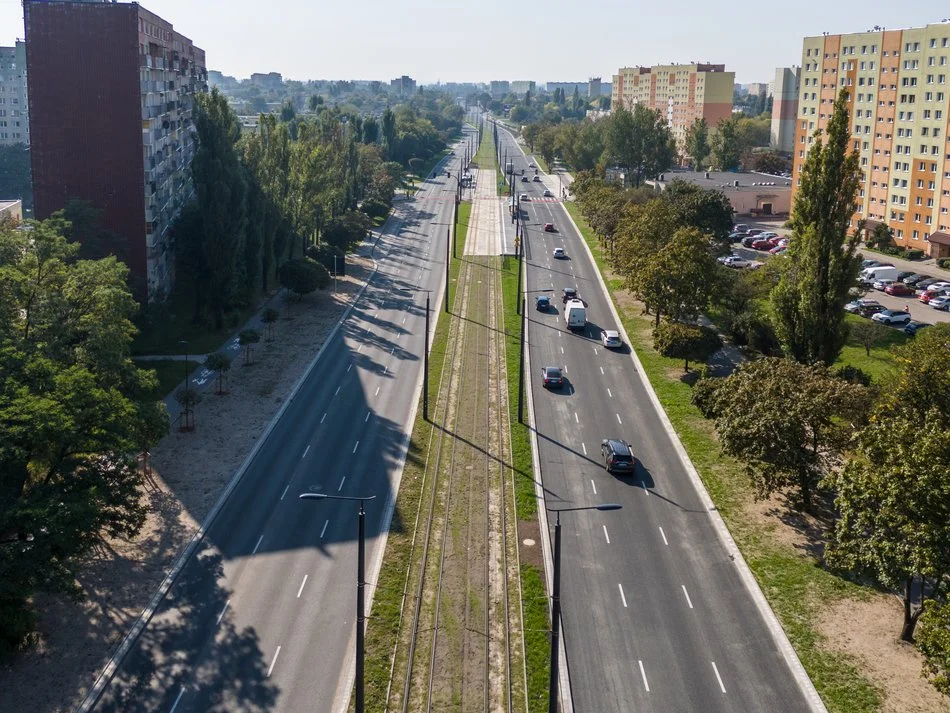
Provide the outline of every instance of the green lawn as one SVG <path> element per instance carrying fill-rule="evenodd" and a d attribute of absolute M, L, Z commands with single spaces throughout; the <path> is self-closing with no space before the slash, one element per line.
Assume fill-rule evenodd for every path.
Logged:
<path fill-rule="evenodd" d="M 158 386 L 153 395 L 155 399 L 163 399 L 177 388 L 181 387 L 184 381 L 186 367 L 184 362 L 172 360 L 160 360 L 156 361 L 139 361 L 135 363 L 142 370 L 154 370 L 158 378 Z M 186 365 L 189 373 L 201 365 L 197 362 L 189 360 Z"/>
<path fill-rule="evenodd" d="M 865 347 L 852 337 L 849 338 L 838 359 L 835 363 L 836 367 L 850 365 L 858 368 L 871 375 L 873 381 L 877 382 L 889 371 L 897 365 L 892 351 L 892 347 L 905 344 L 910 338 L 899 329 L 889 329 L 886 338 L 872 347 L 870 356 L 867 355 Z M 856 315 L 848 314 L 846 318 L 849 323 L 859 323 L 865 319 Z"/>
<path fill-rule="evenodd" d="M 833 602 L 865 596 L 865 590 L 827 572 L 815 558 L 773 537 L 770 527 L 748 515 L 745 507 L 754 497 L 740 462 L 722 456 L 713 429 L 690 401 L 691 389 L 678 378 L 682 365 L 681 361 L 662 357 L 653 350 L 650 336 L 652 325 L 649 317 L 640 315 L 638 309 L 624 311 L 618 308 L 624 325 L 646 373 L 702 480 L 826 705 L 834 713 L 871 713 L 881 709 L 883 695 L 861 673 L 855 660 L 841 653 L 830 653 L 823 645 L 823 639 L 812 624 Z M 598 242 L 574 202 L 565 202 L 565 206 L 580 228 L 602 273 L 606 267 Z M 618 288 L 616 281 L 608 281 L 612 297 Z"/>

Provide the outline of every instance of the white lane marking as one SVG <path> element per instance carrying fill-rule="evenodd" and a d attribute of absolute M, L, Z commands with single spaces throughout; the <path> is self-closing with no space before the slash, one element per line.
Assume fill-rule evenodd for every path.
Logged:
<path fill-rule="evenodd" d="M 267 673 L 267 677 L 270 677 L 275 665 L 281 649 L 281 645 L 278 645 L 271 663 L 268 669 Z"/>
<path fill-rule="evenodd" d="M 358 348 L 357 352 L 360 353 L 365 345 L 364 344 L 360 344 L 360 345 Z"/>
<path fill-rule="evenodd" d="M 323 539 L 329 523 L 329 520 L 326 520 L 320 534 L 320 538 Z"/>
<path fill-rule="evenodd" d="M 620 414 L 616 414 L 616 418 L 617 418 L 619 424 L 622 425 L 622 421 L 619 415 Z"/>
<path fill-rule="evenodd" d="M 170 710 L 170 713 L 174 713 L 180 701 L 183 696 L 185 691 L 185 687 L 182 687 L 177 697 L 176 698 L 174 703 Z"/>
<path fill-rule="evenodd" d="M 384 376 L 388 374 L 388 365 L 386 365 L 384 369 Z"/>
<path fill-rule="evenodd" d="M 395 348 L 394 346 L 391 350 L 391 357 L 394 354 Z"/>
<path fill-rule="evenodd" d="M 373 313 L 373 319 L 376 319 L 378 316 L 378 311 Z"/>
<path fill-rule="evenodd" d="M 311 447 L 309 443 L 302 456 L 302 458 L 305 458 L 309 451 Z"/>
<path fill-rule="evenodd" d="M 561 332 L 557 332 L 559 340 L 562 336 L 562 333 Z"/>
<path fill-rule="evenodd" d="M 382 387 L 377 387 L 376 391 L 375 392 L 374 396 L 378 396 L 380 391 L 380 388 Z"/>
<path fill-rule="evenodd" d="M 357 440 L 353 448 L 352 452 L 354 455 L 357 450 L 360 442 L 361 441 Z"/>
<path fill-rule="evenodd" d="M 593 491 L 593 492 L 595 495 L 597 494 L 595 481 L 592 479 L 591 478 L 591 483 Z"/>
<path fill-rule="evenodd" d="M 297 593 L 297 598 L 300 598 L 301 595 L 308 578 L 308 575 L 305 575 Z"/>
<path fill-rule="evenodd" d="M 338 394 L 341 388 L 342 387 L 338 386 L 335 391 L 333 396 L 338 395 Z"/>
<path fill-rule="evenodd" d="M 352 363 L 350 364 L 349 364 L 347 368 L 346 373 L 349 373 L 352 367 Z"/>
<path fill-rule="evenodd" d="M 668 542 L 662 527 L 659 527 L 659 529 L 660 533 L 665 545 L 668 546 Z"/>
<path fill-rule="evenodd" d="M 368 421 L 371 415 L 371 411 L 368 411 L 364 419 L 364 423 Z"/>
<path fill-rule="evenodd" d="M 561 353 L 564 354 L 564 349 L 562 345 L 560 348 Z"/>
<path fill-rule="evenodd" d="M 216 622 L 216 626 L 219 625 L 229 607 L 230 603 L 230 599 L 228 599 L 222 610 L 218 616 Z"/>
<path fill-rule="evenodd" d="M 607 391 L 610 398 L 613 398 L 611 390 L 608 387 Z"/>
<path fill-rule="evenodd" d="M 603 528 L 604 533 L 607 544 L 610 544 L 610 540 L 609 535 L 607 531 L 606 525 L 604 525 Z"/>
<path fill-rule="evenodd" d="M 403 326 L 406 323 L 407 317 L 406 319 L 405 315 L 402 321 Z"/>
<path fill-rule="evenodd" d="M 327 415 L 326 411 L 321 418 L 320 423 L 321 424 L 323 423 Z"/>
<path fill-rule="evenodd" d="M 585 456 L 587 455 L 587 451 L 586 446 L 582 441 L 582 444 L 581 444 L 583 452 Z"/>
<path fill-rule="evenodd" d="M 681 585 L 682 587 L 683 592 L 690 609 L 693 609 L 693 606 L 685 585 Z"/>
<path fill-rule="evenodd" d="M 346 476 L 343 476 L 340 483 L 338 487 L 338 492 L 341 491 L 341 490 L 346 479 Z"/>
<path fill-rule="evenodd" d="M 285 497 L 289 489 L 289 482 L 288 484 L 285 488 L 280 499 L 283 500 Z"/>
<path fill-rule="evenodd" d="M 642 660 L 638 660 L 640 670 L 642 678 L 646 692 L 649 692 L 650 690 L 646 676 L 645 671 Z"/>
<path fill-rule="evenodd" d="M 711 662 L 717 679 L 722 692 L 726 694 L 726 690 L 721 677 L 715 662 Z"/>
<path fill-rule="evenodd" d="M 624 591 L 621 583 L 618 583 L 618 586 L 624 607 L 627 608 L 627 601 L 625 597 Z"/>
<path fill-rule="evenodd" d="M 605 372 L 603 367 L 601 365 L 600 370 L 603 376 L 604 374 L 605 376 Z"/>
<path fill-rule="evenodd" d="M 598 348 L 594 347 L 594 354 L 597 355 L 597 349 Z"/>
<path fill-rule="evenodd" d="M 578 423 L 579 425 L 579 421 L 578 416 L 576 412 L 574 412 L 575 419 L 576 423 Z"/>
<path fill-rule="evenodd" d="M 252 552 L 252 554 L 256 554 L 261 544 L 263 539 L 263 535 L 261 535 L 254 548 Z"/>

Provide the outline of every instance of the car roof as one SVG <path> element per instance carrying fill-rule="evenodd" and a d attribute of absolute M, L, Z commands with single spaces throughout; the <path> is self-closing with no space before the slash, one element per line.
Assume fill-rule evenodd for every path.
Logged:
<path fill-rule="evenodd" d="M 547 373 L 557 373 L 559 374 L 561 370 L 560 367 L 554 366 L 546 366 L 542 369 Z"/>
<path fill-rule="evenodd" d="M 610 337 L 619 337 L 619 331 L 617 330 L 603 330 L 603 333 Z"/>
<path fill-rule="evenodd" d="M 617 451 L 630 452 L 631 449 L 628 443 L 621 439 L 605 439 L 605 443 L 613 450 Z"/>
<path fill-rule="evenodd" d="M 563 289 L 562 287 L 562 292 L 567 294 L 576 293 L 576 290 L 577 291 L 575 287 L 564 287 Z"/>

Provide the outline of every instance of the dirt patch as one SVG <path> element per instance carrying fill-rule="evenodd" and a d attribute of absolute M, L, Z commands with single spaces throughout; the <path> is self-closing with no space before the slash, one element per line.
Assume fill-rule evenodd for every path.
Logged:
<path fill-rule="evenodd" d="M 882 713 L 950 713 L 950 699 L 937 692 L 921 675 L 922 658 L 913 646 L 900 641 L 898 637 L 902 614 L 900 602 L 893 596 L 873 594 L 866 600 L 844 600 L 833 605 L 816 624 L 818 631 L 825 636 L 827 648 L 849 654 L 858 660 L 865 675 L 885 693 Z"/>
<path fill-rule="evenodd" d="M 540 540 L 541 534 L 539 522 L 536 518 L 528 520 L 519 520 L 517 529 L 518 533 L 519 555 L 520 561 L 522 565 L 530 565 L 536 568 L 540 572 L 544 573 L 543 553 Z M 530 547 L 524 544 L 525 540 L 529 540 L 535 542 Z"/>
<path fill-rule="evenodd" d="M 178 554 L 191 537 L 235 472 L 371 273 L 372 260 L 354 257 L 348 264 L 348 276 L 337 279 L 336 294 L 326 292 L 291 301 L 280 309 L 283 317 L 292 317 L 292 322 L 281 321 L 274 340 L 254 346 L 254 366 L 243 368 L 243 358 L 236 359 L 230 374 L 230 395 L 218 396 L 208 390 L 196 410 L 197 431 L 187 434 L 174 430 L 152 450 L 152 474 L 144 490 L 152 508 L 142 531 L 134 540 L 116 539 L 108 542 L 85 563 L 78 577 L 87 597 L 85 601 L 75 602 L 58 597 L 37 596 L 39 620 L 37 646 L 0 671 L 0 711 L 7 713 L 56 713 L 73 710 L 151 597 Z"/>

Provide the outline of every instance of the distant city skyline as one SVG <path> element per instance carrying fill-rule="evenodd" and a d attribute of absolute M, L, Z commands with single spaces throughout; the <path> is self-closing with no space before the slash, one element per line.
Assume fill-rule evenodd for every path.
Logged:
<path fill-rule="evenodd" d="M 908 0 L 902 3 L 867 0 L 857 12 L 847 4 L 805 0 L 776 9 L 764 25 L 761 6 L 746 2 L 713 6 L 700 0 L 688 0 L 645 8 L 602 0 L 592 0 L 581 7 L 567 0 L 550 0 L 541 6 L 486 0 L 476 8 L 464 4 L 440 3 L 435 11 L 426 0 L 365 0 L 328 4 L 297 0 L 271 0 L 266 5 L 248 0 L 142 0 L 139 4 L 172 22 L 177 30 L 207 50 L 208 67 L 242 79 L 255 72 L 280 72 L 285 79 L 359 79 L 388 81 L 405 73 L 421 84 L 527 79 L 539 82 L 583 81 L 598 75 L 607 83 L 621 66 L 700 62 L 722 63 L 736 74 L 736 83 L 769 82 L 776 68 L 800 63 L 803 38 L 824 33 L 860 33 L 876 25 L 894 29 L 940 22 L 950 11 L 926 0 Z M 21 0 L 0 0 L 0 45 L 9 46 L 24 36 Z"/>

